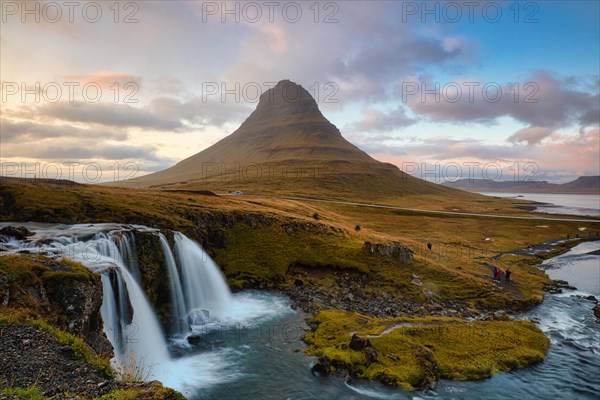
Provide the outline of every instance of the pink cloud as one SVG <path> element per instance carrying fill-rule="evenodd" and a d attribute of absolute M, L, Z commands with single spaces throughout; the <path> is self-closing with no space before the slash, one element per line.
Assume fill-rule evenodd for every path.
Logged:
<path fill-rule="evenodd" d="M 90 83 L 96 83 L 103 89 L 108 89 L 116 83 L 122 87 L 130 82 L 139 86 L 141 78 L 130 74 L 107 71 L 99 71 L 89 74 L 69 74 L 59 77 L 66 82 L 76 82 L 82 85 Z"/>

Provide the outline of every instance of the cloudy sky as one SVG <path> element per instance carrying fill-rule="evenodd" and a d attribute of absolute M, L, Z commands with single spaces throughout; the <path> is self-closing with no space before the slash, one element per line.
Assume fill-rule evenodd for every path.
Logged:
<path fill-rule="evenodd" d="M 156 1 L 28 2 L 1 0 L 0 71 L 1 84 L 0 149 L 3 175 L 73 178 L 80 181 L 111 180 L 162 169 L 200 151 L 234 131 L 257 105 L 258 95 L 282 79 L 294 80 L 312 93 L 326 117 L 339 127 L 343 136 L 376 158 L 392 163 L 417 176 L 439 181 L 457 176 L 494 179 L 540 179 L 563 182 L 580 175 L 600 175 L 599 124 L 600 82 L 599 1 L 573 1 L 402 2 L 398 1 L 246 2 Z"/>

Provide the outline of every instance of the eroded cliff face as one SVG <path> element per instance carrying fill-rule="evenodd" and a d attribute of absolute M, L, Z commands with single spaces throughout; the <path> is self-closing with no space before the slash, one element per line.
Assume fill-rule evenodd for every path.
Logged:
<path fill-rule="evenodd" d="M 0 306 L 5 310 L 11 309 L 24 311 L 28 316 L 48 321 L 60 329 L 81 337 L 99 354 L 107 356 L 112 354 L 112 347 L 104 335 L 100 309 L 103 297 L 102 286 L 99 276 L 92 273 L 79 264 L 66 260 L 56 260 L 29 254 L 24 253 L 0 257 Z"/>

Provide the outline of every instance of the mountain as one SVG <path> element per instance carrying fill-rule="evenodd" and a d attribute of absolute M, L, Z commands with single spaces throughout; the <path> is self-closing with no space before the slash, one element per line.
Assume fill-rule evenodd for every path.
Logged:
<path fill-rule="evenodd" d="M 561 193 L 584 194 L 600 194 L 600 176 L 582 176 L 573 181 L 562 184 L 555 184 L 544 181 L 494 181 L 482 179 L 464 179 L 453 182 L 446 182 L 442 184 L 447 187 L 474 192 L 503 192 L 526 193 Z"/>
<path fill-rule="evenodd" d="M 324 117 L 314 99 L 303 87 L 288 80 L 283 80 L 274 87 L 263 93 L 256 108 L 235 132 L 206 149 L 165 170 L 144 176 L 125 183 L 137 187 L 169 189 L 199 189 L 219 191 L 239 191 L 258 194 L 276 194 L 345 199 L 386 199 L 415 194 L 459 194 L 460 192 L 410 176 L 391 164 L 378 161 L 346 140 L 335 126 Z"/>

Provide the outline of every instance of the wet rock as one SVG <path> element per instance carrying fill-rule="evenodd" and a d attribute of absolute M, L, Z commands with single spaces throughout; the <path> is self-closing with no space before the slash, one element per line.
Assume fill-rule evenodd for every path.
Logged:
<path fill-rule="evenodd" d="M 364 349 L 368 346 L 370 345 L 369 339 L 355 333 L 353 335 L 349 344 L 350 349 L 359 351 Z"/>
<path fill-rule="evenodd" d="M 320 358 L 318 362 L 312 366 L 311 371 L 314 374 L 320 376 L 325 376 L 329 375 L 331 371 L 330 364 L 329 360 L 327 358 L 323 357 L 324 358 Z"/>
<path fill-rule="evenodd" d="M 597 319 L 597 322 L 600 322 L 600 304 L 595 304 L 597 305 L 593 308 L 593 312 Z"/>
<path fill-rule="evenodd" d="M 560 294 L 563 292 L 562 289 L 558 288 L 554 286 L 548 286 L 544 288 L 544 292 L 545 291 L 551 294 Z"/>
<path fill-rule="evenodd" d="M 14 238 L 18 240 L 26 240 L 27 237 L 35 235 L 24 227 L 19 227 L 7 226 L 0 229 L 0 235 L 2 235 Z"/>
<path fill-rule="evenodd" d="M 584 297 L 586 300 L 593 302 L 593 303 L 598 304 L 598 300 L 595 296 L 591 295 Z"/>
<path fill-rule="evenodd" d="M 206 344 L 206 342 L 205 338 L 201 335 L 192 335 L 188 336 L 187 340 L 190 345 L 197 346 L 202 346 Z"/>
<path fill-rule="evenodd" d="M 419 365 L 424 373 L 424 376 L 417 386 L 422 390 L 434 389 L 438 378 L 438 372 L 439 366 L 432 350 L 424 346 L 416 346 L 413 350 L 413 354 L 416 358 Z"/>
<path fill-rule="evenodd" d="M 577 288 L 570 285 L 569 282 L 562 280 L 554 280 L 554 282 L 555 286 L 559 288 L 563 288 L 571 290 L 577 290 Z"/>

